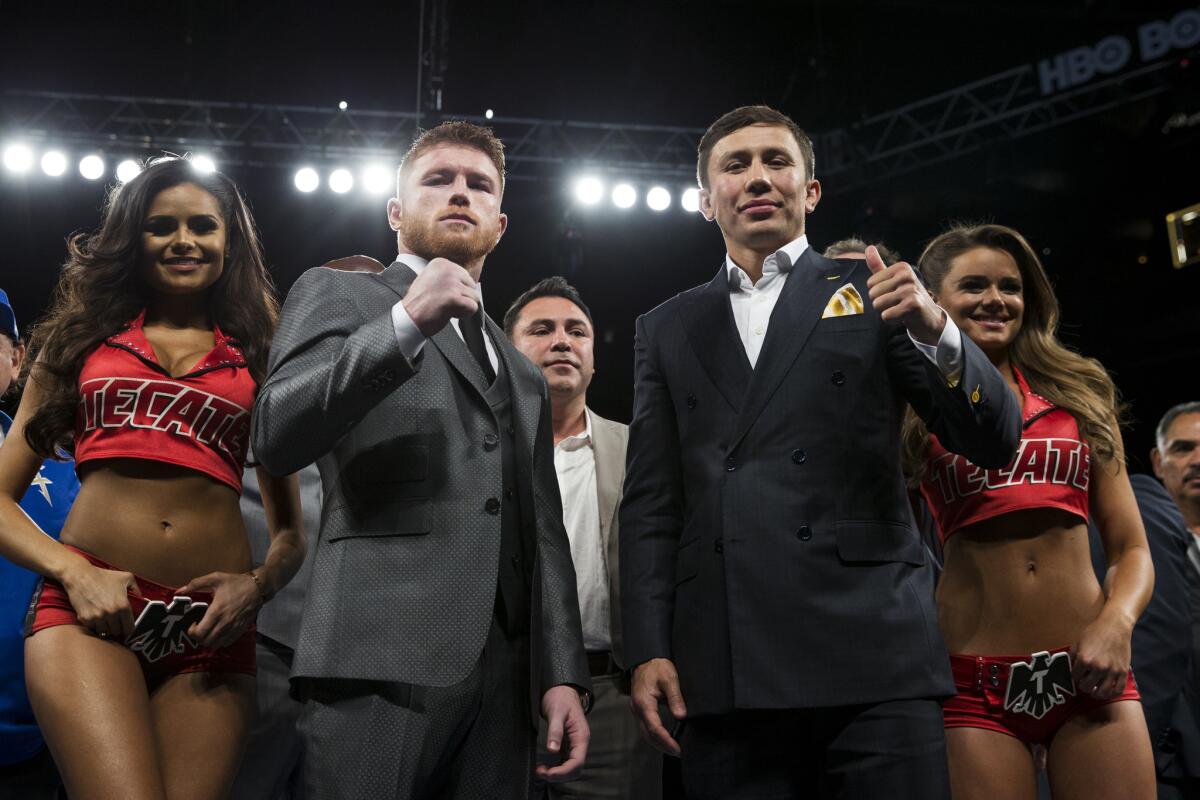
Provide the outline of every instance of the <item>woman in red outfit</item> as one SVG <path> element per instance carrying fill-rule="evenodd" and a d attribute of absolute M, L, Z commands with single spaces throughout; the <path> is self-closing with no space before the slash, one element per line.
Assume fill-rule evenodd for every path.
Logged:
<path fill-rule="evenodd" d="M 1031 247 L 1017 231 L 996 224 L 952 229 L 930 242 L 919 262 L 934 297 L 962 331 L 987 354 L 1023 405 L 1022 443 L 1012 463 L 1003 470 L 984 470 L 945 450 L 911 412 L 905 426 L 906 463 L 938 523 L 945 559 L 937 594 L 941 629 L 950 651 L 958 694 L 944 706 L 952 791 L 956 798 L 1036 798 L 1033 744 L 1047 747 L 1047 769 L 1055 798 L 1154 798 L 1155 778 L 1147 729 L 1130 670 L 1132 629 L 1153 591 L 1153 571 L 1141 521 L 1125 470 L 1115 387 L 1103 366 L 1066 348 L 1055 338 L 1060 310 L 1045 271 Z M 1089 512 L 1100 531 L 1109 563 L 1103 587 L 1097 581 L 1089 554 L 1087 521 Z"/>
<path fill-rule="evenodd" d="M 253 710 L 253 619 L 260 605 L 292 577 L 305 556 L 294 480 L 258 474 L 274 536 L 265 563 L 254 568 L 238 502 L 249 414 L 257 381 L 262 379 L 277 306 L 249 211 L 233 183 L 219 173 L 201 174 L 184 158 L 157 162 L 111 195 L 98 232 L 73 237 L 51 311 L 32 336 L 34 359 L 17 417 L 0 453 L 0 554 L 45 576 L 27 624 L 26 675 L 32 706 L 72 798 L 215 798 L 225 796 L 239 761 L 242 736 Z M 82 485 L 58 543 L 43 535 L 16 505 L 44 459 L 60 450 L 74 453 Z"/>

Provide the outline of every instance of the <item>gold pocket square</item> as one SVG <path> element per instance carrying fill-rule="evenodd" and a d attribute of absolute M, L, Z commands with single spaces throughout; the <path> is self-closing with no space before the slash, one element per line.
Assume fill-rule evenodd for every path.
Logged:
<path fill-rule="evenodd" d="M 861 296 L 852 284 L 848 283 L 837 290 L 826 306 L 822 314 L 822 319 L 860 314 L 864 313 L 864 305 Z"/>

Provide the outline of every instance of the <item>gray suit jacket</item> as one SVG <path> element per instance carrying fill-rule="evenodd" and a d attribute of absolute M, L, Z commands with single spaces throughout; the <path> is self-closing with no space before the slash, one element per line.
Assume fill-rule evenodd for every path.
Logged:
<path fill-rule="evenodd" d="M 341 678 L 447 686 L 464 679 L 481 654 L 492 618 L 499 569 L 518 569 L 531 588 L 531 700 L 536 704 L 545 690 L 561 683 L 590 688 L 583 650 L 574 574 L 553 465 L 551 420 L 547 392 L 541 373 L 515 351 L 490 318 L 485 324 L 511 379 L 523 535 L 532 545 L 530 563 L 499 564 L 501 529 L 498 499 L 504 494 L 498 420 L 484 398 L 483 373 L 451 325 L 432 337 L 414 361 L 404 358 L 395 338 L 390 310 L 416 278 L 412 270 L 397 261 L 379 275 L 311 268 L 292 287 L 283 309 L 271 352 L 267 379 L 259 391 L 251 428 L 256 457 L 274 474 L 288 474 L 316 460 L 322 476 L 325 500 L 292 678 Z"/>
<path fill-rule="evenodd" d="M 613 658 L 619 666 L 624 667 L 619 585 L 619 530 L 618 511 L 624 482 L 626 449 L 628 441 L 628 425 L 605 419 L 589 409 L 592 421 L 592 440 L 596 469 L 596 482 L 601 535 L 607 569 L 610 604 L 610 625 Z"/>

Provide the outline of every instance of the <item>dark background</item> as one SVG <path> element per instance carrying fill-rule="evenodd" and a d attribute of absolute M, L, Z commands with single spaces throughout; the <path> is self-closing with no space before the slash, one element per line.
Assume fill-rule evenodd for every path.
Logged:
<path fill-rule="evenodd" d="M 519 116 L 585 121 L 703 126 L 734 106 L 762 101 L 782 109 L 816 134 L 1114 34 L 1132 37 L 1140 24 L 1195 7 L 1194 3 L 1012 0 L 1002 3 L 831 0 L 824 2 L 458 3 L 452 5 L 444 107 L 447 114 Z M 910 259 L 951 220 L 994 221 L 1017 227 L 1042 253 L 1063 305 L 1063 339 L 1108 366 L 1130 405 L 1132 425 L 1127 434 L 1132 470 L 1147 471 L 1153 425 L 1168 406 L 1200 397 L 1197 354 L 1199 267 L 1172 269 L 1163 215 L 1200 201 L 1200 126 L 1163 132 L 1170 114 L 1200 112 L 1196 54 L 1173 51 L 1172 90 L 1027 137 L 995 143 L 971 155 L 848 191 L 830 177 L 807 233 L 817 249 L 852 233 L 885 241 Z M 407 110 L 415 108 L 419 6 L 414 0 L 389 7 L 217 2 L 0 5 L 0 90 L 44 90 L 222 100 Z M 483 273 L 486 306 L 497 320 L 515 295 L 543 276 L 560 272 L 578 286 L 597 318 L 597 370 L 589 399 L 600 414 L 628 421 L 632 395 L 632 333 L 636 315 L 715 274 L 724 252 L 717 228 L 679 210 L 574 209 L 565 173 L 559 181 L 512 182 L 504 200 L 511 227 Z M 228 169 L 249 196 L 281 293 L 307 268 L 340 256 L 363 252 L 389 263 L 396 251 L 381 199 L 294 190 L 291 166 Z M 96 227 L 105 187 L 79 178 L 73 163 L 61 179 L 0 173 L 0 278 L 25 328 L 42 312 L 64 256 L 67 234 Z"/>

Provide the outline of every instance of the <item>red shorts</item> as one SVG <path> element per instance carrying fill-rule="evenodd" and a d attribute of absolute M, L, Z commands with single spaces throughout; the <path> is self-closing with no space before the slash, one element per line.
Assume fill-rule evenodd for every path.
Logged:
<path fill-rule="evenodd" d="M 187 597 L 177 597 L 175 589 L 134 575 L 138 590 L 127 593 L 136 623 L 134 632 L 125 642 L 137 655 L 148 686 L 152 689 L 171 676 L 192 672 L 255 674 L 255 628 L 252 624 L 232 645 L 220 649 L 198 648 L 185 633 L 187 628 L 201 617 L 212 597 L 208 592 L 193 592 Z M 25 624 L 26 637 L 49 627 L 80 624 L 65 589 L 57 582 L 47 578 L 41 581 L 31 601 Z M 112 570 L 117 568 L 86 552 L 65 545 L 99 568 Z"/>
<path fill-rule="evenodd" d="M 965 727 L 980 728 L 1010 735 L 1028 744 L 1047 744 L 1066 721 L 1075 716 L 1115 702 L 1141 699 L 1131 670 L 1128 676 L 1124 693 L 1111 699 L 1098 699 L 1076 689 L 1070 675 L 1070 660 L 1065 647 L 1033 655 L 1006 656 L 951 655 L 951 665 L 958 694 L 945 702 L 943 708 L 946 728 Z"/>

